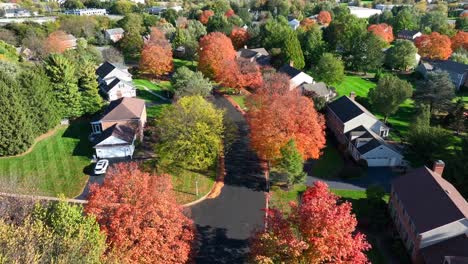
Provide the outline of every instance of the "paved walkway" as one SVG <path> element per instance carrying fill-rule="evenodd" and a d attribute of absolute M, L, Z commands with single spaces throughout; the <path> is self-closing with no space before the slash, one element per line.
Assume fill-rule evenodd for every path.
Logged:
<path fill-rule="evenodd" d="M 197 237 L 199 248 L 195 263 L 245 263 L 248 250 L 248 239 L 254 230 L 262 228 L 264 212 L 262 210 L 265 206 L 265 181 L 256 155 L 249 149 L 248 134 L 248 128 L 244 118 L 227 100 L 219 96 L 215 96 L 214 102 L 218 107 L 227 109 L 227 117 L 233 120 L 239 129 L 238 137 L 225 157 L 226 173 L 225 184 L 219 196 L 213 199 L 208 199 L 191 207 L 191 213 L 197 227 Z"/>

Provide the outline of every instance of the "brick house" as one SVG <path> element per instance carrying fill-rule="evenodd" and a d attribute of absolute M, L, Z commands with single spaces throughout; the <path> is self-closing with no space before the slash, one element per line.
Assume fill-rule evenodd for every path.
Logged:
<path fill-rule="evenodd" d="M 98 158 L 132 157 L 134 149 L 134 144 L 136 140 L 143 140 L 143 130 L 147 119 L 145 101 L 141 99 L 124 97 L 117 100 L 112 101 L 99 119 L 91 122 L 92 131 L 91 138 Z"/>
<path fill-rule="evenodd" d="M 443 263 L 468 263 L 468 204 L 459 192 L 448 182 L 442 176 L 445 164 L 441 161 L 436 161 L 431 169 L 424 167 L 416 169 L 392 181 L 391 195 L 389 205 L 391 215 L 397 229 L 414 263 L 438 264 Z M 465 262 L 456 262 L 463 259 Z"/>

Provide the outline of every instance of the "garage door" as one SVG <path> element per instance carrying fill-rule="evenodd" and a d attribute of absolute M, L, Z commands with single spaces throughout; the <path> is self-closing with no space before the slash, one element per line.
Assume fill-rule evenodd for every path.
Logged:
<path fill-rule="evenodd" d="M 125 147 L 116 147 L 114 148 L 108 148 L 96 149 L 96 151 L 97 157 L 102 158 L 112 158 L 125 157 L 129 155 L 127 152 Z"/>
<path fill-rule="evenodd" d="M 388 166 L 390 166 L 390 159 L 388 158 L 371 158 L 367 159 L 368 166 L 371 167 Z"/>

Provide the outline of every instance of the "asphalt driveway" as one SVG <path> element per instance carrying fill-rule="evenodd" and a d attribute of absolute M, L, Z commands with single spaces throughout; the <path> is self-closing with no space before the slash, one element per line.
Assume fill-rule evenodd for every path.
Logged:
<path fill-rule="evenodd" d="M 226 116 L 234 122 L 238 129 L 238 135 L 229 152 L 226 153 L 225 159 L 226 171 L 225 184 L 219 196 L 215 198 L 206 200 L 191 207 L 191 215 L 196 224 L 198 248 L 196 263 L 245 263 L 248 251 L 248 239 L 254 230 L 262 229 L 265 203 L 265 182 L 258 158 L 249 148 L 248 127 L 244 118 L 227 100 L 220 96 L 216 96 L 213 100 L 216 106 L 226 109 Z"/>

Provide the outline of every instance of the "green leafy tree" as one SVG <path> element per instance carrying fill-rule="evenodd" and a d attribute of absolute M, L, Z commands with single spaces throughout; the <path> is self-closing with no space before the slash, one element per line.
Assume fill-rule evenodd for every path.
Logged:
<path fill-rule="evenodd" d="M 456 29 L 458 29 L 466 32 L 467 30 L 468 32 L 468 16 L 464 16 L 462 17 L 458 17 L 456 20 Z"/>
<path fill-rule="evenodd" d="M 405 8 L 398 12 L 398 13 L 394 18 L 393 26 L 394 32 L 398 33 L 399 31 L 404 30 L 414 30 L 418 29 L 419 25 L 419 19 L 418 15 L 414 12 L 414 10 L 407 8 Z"/>
<path fill-rule="evenodd" d="M 123 28 L 127 33 L 134 32 L 140 34 L 144 32 L 145 28 L 143 27 L 144 23 L 144 21 L 142 15 L 135 13 L 131 13 L 126 15 L 122 19 L 117 22 L 117 25 Z"/>
<path fill-rule="evenodd" d="M 119 0 L 115 2 L 111 8 L 112 12 L 116 13 L 117 14 L 124 15 L 129 14 L 133 12 L 136 6 L 133 2 L 126 0 Z"/>
<path fill-rule="evenodd" d="M 27 102 L 25 97 L 21 93 L 15 80 L 6 75 L 2 72 L 0 72 L 0 109 L 2 109 L 2 113 L 0 116 L 0 156 L 15 155 L 19 154 L 27 150 L 33 142 L 34 138 L 34 133 L 33 124 L 27 112 Z"/>
<path fill-rule="evenodd" d="M 288 31 L 288 34 L 285 41 L 284 48 L 283 53 L 284 51 L 284 57 L 286 60 L 286 62 L 292 62 L 294 63 L 294 67 L 298 69 L 302 69 L 305 65 L 304 58 L 301 47 L 297 35 L 295 31 Z"/>
<path fill-rule="evenodd" d="M 28 99 L 28 103 L 26 106 L 29 114 L 34 125 L 35 134 L 39 135 L 48 131 L 57 125 L 60 121 L 61 113 L 57 105 L 56 99 L 54 95 L 51 83 L 42 68 L 38 67 L 29 69 L 22 72 L 19 77 L 20 89 L 22 94 Z"/>
<path fill-rule="evenodd" d="M 369 98 L 373 108 L 378 112 L 384 114 L 384 122 L 386 122 L 388 117 L 393 114 L 397 111 L 399 107 L 404 101 L 412 96 L 412 88 L 411 84 L 392 75 L 385 75 L 380 78 L 376 88 L 369 90 Z"/>
<path fill-rule="evenodd" d="M 13 46 L 1 40 L 0 41 L 0 59 L 5 60 L 11 61 L 15 62 L 19 60 L 19 57 L 16 51 L 16 48 Z"/>
<path fill-rule="evenodd" d="M 317 65 L 314 69 L 317 79 L 331 85 L 331 84 L 335 84 L 340 83 L 343 81 L 345 75 L 344 72 L 344 65 L 339 57 L 330 53 L 324 53 L 321 57 L 317 64 Z"/>
<path fill-rule="evenodd" d="M 303 159 L 301 153 L 299 152 L 293 139 L 291 139 L 280 149 L 281 157 L 278 163 L 278 167 L 280 171 L 286 174 L 289 184 L 294 184 L 302 182 L 307 174 L 303 170 Z"/>
<path fill-rule="evenodd" d="M 216 15 L 210 17 L 208 22 L 207 25 L 207 31 L 210 32 L 221 32 L 228 36 L 232 30 L 233 26 L 228 20 L 224 14 L 214 14 Z"/>
<path fill-rule="evenodd" d="M 452 82 L 448 73 L 441 71 L 436 71 L 428 74 L 427 79 L 419 83 L 415 92 L 414 93 L 414 98 L 417 103 L 422 104 L 428 104 L 431 114 L 438 111 L 443 111 L 449 109 L 452 104 L 452 100 L 455 96 L 455 88 Z"/>
<path fill-rule="evenodd" d="M 213 87 L 208 78 L 204 78 L 203 74 L 200 72 L 194 72 L 184 66 L 177 69 L 175 73 L 172 78 L 173 87 L 175 91 L 175 96 L 178 97 L 198 95 L 204 97 L 209 95 Z"/>
<path fill-rule="evenodd" d="M 417 49 L 412 41 L 406 40 L 399 40 L 401 39 L 395 41 L 393 47 L 388 50 L 386 56 L 386 64 L 393 69 L 404 70 L 408 70 L 415 67 L 417 63 L 416 59 Z"/>
<path fill-rule="evenodd" d="M 187 26 L 186 28 L 190 34 L 190 35 L 194 40 L 198 41 L 200 38 L 201 37 L 207 34 L 206 28 L 205 27 L 200 21 L 196 20 L 190 20 L 187 22 Z"/>
<path fill-rule="evenodd" d="M 468 137 L 464 136 L 460 145 L 455 147 L 455 152 L 447 162 L 446 168 L 444 172 L 444 177 L 451 182 L 464 197 L 468 197 Z"/>
<path fill-rule="evenodd" d="M 365 72 L 380 69 L 384 61 L 385 55 L 382 50 L 385 46 L 385 42 L 380 38 L 374 34 L 369 32 L 354 40 L 355 41 L 353 49 L 349 52 L 350 56 L 345 57 L 345 60 L 349 62 L 352 69 Z"/>
<path fill-rule="evenodd" d="M 78 85 L 80 90 L 81 96 L 81 108 L 85 114 L 93 114 L 100 110 L 104 103 L 102 98 L 99 94 L 99 86 L 96 79 L 95 69 L 95 65 L 91 62 L 87 62 L 81 65 L 79 76 Z"/>
<path fill-rule="evenodd" d="M 136 32 L 129 32 L 119 41 L 119 45 L 126 60 L 131 60 L 136 61 L 139 59 L 141 50 L 142 50 L 144 43 L 144 42 L 140 34 Z"/>
<path fill-rule="evenodd" d="M 465 64 L 468 64 L 468 53 L 465 49 L 461 48 L 460 48 L 451 55 L 450 59 L 457 62 Z"/>
<path fill-rule="evenodd" d="M 449 115 L 450 117 L 450 127 L 459 134 L 465 131 L 465 126 L 468 120 L 465 116 L 465 103 L 462 98 L 459 98 L 453 107 L 453 108 Z"/>
<path fill-rule="evenodd" d="M 68 0 L 63 3 L 63 7 L 66 9 L 81 9 L 85 8 L 84 4 L 79 0 Z"/>
<path fill-rule="evenodd" d="M 427 12 L 423 17 L 422 15 L 420 26 L 420 30 L 430 29 L 431 32 L 443 32 L 447 29 L 448 25 L 447 19 L 447 15 L 441 12 L 435 11 L 430 11 L 432 12 Z"/>
<path fill-rule="evenodd" d="M 162 17 L 168 22 L 175 26 L 176 25 L 176 21 L 178 17 L 177 11 L 174 10 L 174 9 L 168 8 L 162 15 Z"/>
<path fill-rule="evenodd" d="M 287 23 L 287 20 L 281 17 L 275 20 L 273 19 L 266 20 L 268 21 L 261 27 L 261 35 L 263 40 L 263 44 L 266 49 L 278 48 L 282 48 L 284 44 L 286 37 L 291 30 L 291 29 Z"/>
<path fill-rule="evenodd" d="M 365 21 L 356 17 L 355 15 L 347 14 L 334 19 L 327 28 L 324 33 L 325 33 L 324 37 L 325 39 L 333 50 L 338 50 L 344 53 L 350 53 L 353 49 L 360 36 L 364 35 L 367 31 L 367 26 Z"/>
<path fill-rule="evenodd" d="M 62 114 L 62 117 L 66 117 L 71 118 L 80 116 L 82 114 L 81 103 L 81 96 L 79 92 L 75 66 L 65 56 L 58 54 L 51 54 L 45 61 L 45 70 L 52 84 L 53 90 L 56 97 L 57 103 Z"/>
<path fill-rule="evenodd" d="M 210 103 L 205 100 L 200 96 L 191 96 L 182 98 L 173 105 L 164 110 L 161 118 L 157 121 L 158 133 L 160 140 L 156 147 L 160 159 L 163 164 L 174 164 L 188 169 L 197 170 L 204 170 L 214 164 L 222 148 L 224 127 L 223 122 L 223 111 L 217 109 Z"/>
<path fill-rule="evenodd" d="M 322 30 L 318 26 L 314 26 L 309 30 L 305 31 L 301 30 L 299 32 L 299 37 L 301 45 L 305 60 L 305 64 L 309 66 L 317 63 L 322 55 L 326 49 L 326 44 L 323 40 L 322 35 Z"/>

